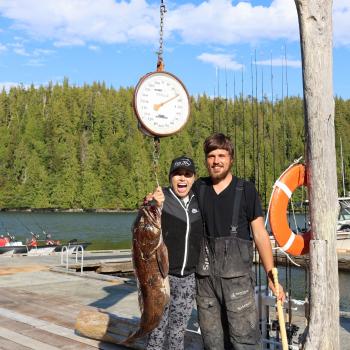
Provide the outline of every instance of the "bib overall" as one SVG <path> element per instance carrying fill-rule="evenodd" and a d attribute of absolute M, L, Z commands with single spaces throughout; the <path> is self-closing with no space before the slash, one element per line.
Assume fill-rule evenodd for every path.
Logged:
<path fill-rule="evenodd" d="M 205 349 L 216 350 L 230 349 L 241 350 L 261 349 L 257 310 L 254 297 L 254 286 L 252 273 L 253 251 L 252 241 L 240 238 L 237 231 L 241 200 L 244 188 L 243 181 L 239 178 L 235 191 L 232 220 L 229 236 L 214 237 L 208 236 L 204 226 L 204 236 L 201 246 L 199 261 L 197 268 L 197 304 L 199 321 Z M 203 214 L 203 209 L 206 186 L 200 186 L 199 191 L 199 202 Z"/>

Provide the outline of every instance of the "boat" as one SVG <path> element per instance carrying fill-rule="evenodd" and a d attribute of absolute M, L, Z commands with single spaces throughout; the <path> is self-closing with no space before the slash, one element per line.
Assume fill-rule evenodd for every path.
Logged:
<path fill-rule="evenodd" d="M 71 253 L 76 252 L 78 251 L 79 247 L 81 247 L 85 250 L 87 246 L 91 244 L 90 242 L 82 241 L 78 241 L 77 239 L 73 239 L 69 241 L 62 246 L 55 249 L 56 252 L 61 251 L 63 248 L 63 246 L 66 246 L 67 248 Z"/>
<path fill-rule="evenodd" d="M 54 252 L 61 252 L 65 245 L 70 253 L 76 253 L 81 247 L 85 250 L 87 246 L 91 244 L 90 242 L 80 241 L 76 239 L 73 239 L 63 244 L 61 241 L 52 239 L 51 234 L 47 233 L 44 230 L 43 233 L 46 239 L 40 239 L 40 235 L 36 233 L 31 232 L 31 238 L 26 240 L 26 244 L 23 244 L 22 241 L 17 241 L 14 235 L 7 234 L 7 236 L 1 235 L 0 238 L 0 254 L 12 255 L 15 254 L 42 255 L 48 255 Z"/>
<path fill-rule="evenodd" d="M 0 238 L 0 254 L 5 255 L 12 255 L 18 253 L 16 254 L 27 253 L 28 251 L 28 247 L 21 242 L 16 240 L 14 235 L 9 235 L 11 234 L 7 233 L 7 236 L 1 235 Z"/>
<path fill-rule="evenodd" d="M 350 197 L 338 197 L 339 207 L 338 219 L 337 224 L 337 239 L 341 239 L 350 238 Z M 302 202 L 303 206 L 308 207 L 310 201 L 306 200 Z M 298 228 L 300 232 L 304 232 L 308 230 L 308 228 L 306 229 L 302 229 Z"/>
<path fill-rule="evenodd" d="M 58 248 L 62 247 L 61 243 L 57 240 L 53 240 L 50 235 L 43 231 L 44 236 L 45 234 L 45 238 L 44 240 L 40 240 L 39 238 L 39 234 L 36 234 L 32 232 L 31 233 L 32 236 L 30 240 L 27 240 L 28 251 L 28 255 L 48 255 L 52 253 Z"/>

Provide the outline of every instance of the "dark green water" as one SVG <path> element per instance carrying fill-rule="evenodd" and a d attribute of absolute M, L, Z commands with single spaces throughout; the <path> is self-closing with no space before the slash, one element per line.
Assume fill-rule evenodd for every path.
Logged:
<path fill-rule="evenodd" d="M 8 232 L 24 242 L 31 237 L 31 232 L 35 233 L 40 235 L 40 239 L 44 239 L 43 231 L 51 234 L 52 238 L 63 241 L 67 241 L 75 238 L 81 240 L 93 243 L 89 246 L 89 250 L 100 249 L 127 248 L 131 246 L 131 227 L 137 213 L 54 213 L 48 212 L 44 213 L 30 212 L 0 212 L 0 231 L 2 235 Z"/>

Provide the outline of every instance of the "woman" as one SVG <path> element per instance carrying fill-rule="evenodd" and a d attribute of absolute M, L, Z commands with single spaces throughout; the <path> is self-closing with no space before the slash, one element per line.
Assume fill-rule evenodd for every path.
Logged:
<path fill-rule="evenodd" d="M 165 309 L 163 316 L 157 328 L 150 333 L 147 345 L 147 350 L 176 349 L 184 349 L 184 336 L 187 324 L 190 318 L 195 299 L 195 270 L 199 253 L 199 245 L 202 235 L 202 221 L 197 200 L 191 189 L 195 179 L 195 166 L 192 159 L 182 156 L 172 161 L 169 173 L 170 187 L 162 188 L 158 187 L 153 194 L 146 196 L 148 201 L 155 200 L 158 206 L 162 206 L 162 231 L 164 240 L 168 249 L 169 263 L 170 303 Z"/>

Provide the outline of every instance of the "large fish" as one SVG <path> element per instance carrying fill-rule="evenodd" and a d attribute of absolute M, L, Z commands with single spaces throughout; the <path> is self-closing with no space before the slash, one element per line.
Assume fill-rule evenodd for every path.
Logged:
<path fill-rule="evenodd" d="M 137 280 L 139 296 L 139 302 L 141 313 L 141 317 L 138 330 L 130 335 L 123 343 L 126 345 L 133 343 L 136 339 L 144 336 L 158 326 L 163 314 L 164 308 L 169 303 L 170 293 L 168 274 L 169 266 L 167 249 L 164 243 L 161 231 L 161 209 L 156 206 L 150 205 L 144 205 L 139 210 L 138 215 L 133 226 L 133 260 L 135 272 Z"/>

